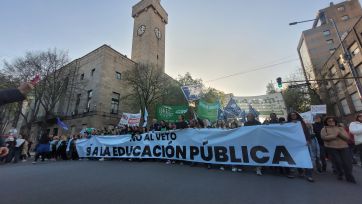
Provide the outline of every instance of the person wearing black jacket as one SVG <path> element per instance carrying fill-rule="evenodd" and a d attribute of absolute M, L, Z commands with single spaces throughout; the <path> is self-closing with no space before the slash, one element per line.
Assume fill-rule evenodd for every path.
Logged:
<path fill-rule="evenodd" d="M 322 117 L 318 115 L 314 118 L 313 130 L 317 139 L 320 150 L 320 155 L 318 155 L 316 163 L 317 169 L 320 172 L 326 172 L 327 164 L 326 159 L 326 155 L 324 143 L 323 139 L 321 137 L 321 130 L 323 129 L 324 125 L 322 121 Z M 320 166 L 321 164 L 322 166 L 322 167 Z"/>
<path fill-rule="evenodd" d="M 179 120 L 176 124 L 176 129 L 184 129 L 188 128 L 188 124 L 185 120 L 184 116 L 182 114 L 180 117 L 179 115 Z"/>
<path fill-rule="evenodd" d="M 261 121 L 260 123 L 257 119 L 256 121 L 254 114 L 250 113 L 248 113 L 246 117 L 247 117 L 247 121 L 244 124 L 244 126 L 250 126 L 261 125 Z M 263 175 L 262 174 L 261 170 L 263 169 L 260 167 L 256 167 L 256 174 L 259 176 Z"/>
<path fill-rule="evenodd" d="M 50 141 L 49 137 L 47 133 L 43 133 L 36 148 L 35 160 L 31 163 L 36 164 L 40 156 L 42 157 L 42 161 L 44 161 L 46 156 L 47 157 L 48 157 L 50 152 Z"/>

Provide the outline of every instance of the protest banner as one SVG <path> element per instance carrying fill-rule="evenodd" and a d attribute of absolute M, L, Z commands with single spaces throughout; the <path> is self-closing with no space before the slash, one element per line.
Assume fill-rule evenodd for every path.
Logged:
<path fill-rule="evenodd" d="M 119 125 L 138 126 L 140 122 L 141 117 L 141 113 L 134 114 L 128 113 L 123 113 L 121 119 L 119 123 Z"/>
<path fill-rule="evenodd" d="M 269 118 L 270 113 L 275 113 L 279 116 L 287 117 L 287 110 L 282 96 L 281 93 L 275 93 L 273 94 L 264 95 L 256 96 L 234 96 L 233 98 L 236 102 L 239 107 L 243 110 L 250 111 L 250 106 L 252 106 L 252 110 L 257 112 L 259 117 L 259 118 L 266 119 L 264 118 Z"/>
<path fill-rule="evenodd" d="M 113 158 L 170 159 L 195 162 L 232 165 L 265 166 L 276 166 L 306 168 L 312 168 L 312 163 L 302 127 L 300 123 L 288 123 L 286 124 L 277 124 L 254 126 L 243 127 L 235 129 L 188 129 L 163 132 L 151 132 L 133 136 L 129 135 L 115 136 L 94 136 L 89 139 L 83 139 L 77 140 L 76 145 L 77 150 L 80 157 Z"/>
<path fill-rule="evenodd" d="M 197 108 L 197 114 L 200 119 L 207 119 L 211 122 L 213 122 L 217 121 L 218 117 L 218 114 L 220 106 L 219 102 L 212 103 L 208 103 L 202 100 L 200 100 L 198 105 Z"/>
<path fill-rule="evenodd" d="M 163 120 L 167 122 L 177 122 L 180 115 L 185 115 L 188 111 L 188 106 L 176 106 L 162 105 L 158 105 L 156 111 L 156 117 L 159 121 Z"/>
<path fill-rule="evenodd" d="M 311 105 L 311 112 L 313 115 L 320 114 L 325 114 L 327 113 L 327 109 L 326 105 Z"/>

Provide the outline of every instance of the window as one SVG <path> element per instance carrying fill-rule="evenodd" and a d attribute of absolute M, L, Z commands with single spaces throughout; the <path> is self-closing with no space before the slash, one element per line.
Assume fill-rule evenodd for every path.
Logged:
<path fill-rule="evenodd" d="M 337 61 L 339 68 L 339 69 L 344 70 L 345 70 L 345 66 L 344 65 L 342 57 L 341 59 L 340 57 Z"/>
<path fill-rule="evenodd" d="M 337 78 L 337 72 L 336 74 L 337 71 L 334 65 L 331 69 L 330 67 L 330 78 Z M 337 83 L 337 81 L 335 80 L 332 82 Z"/>
<path fill-rule="evenodd" d="M 333 39 L 329 39 L 328 41 L 327 39 L 327 44 L 329 45 L 333 45 L 334 42 Z"/>
<path fill-rule="evenodd" d="M 335 90 L 334 92 L 333 88 L 329 88 L 331 89 L 328 89 L 329 96 L 332 98 L 335 97 Z"/>
<path fill-rule="evenodd" d="M 350 54 L 351 52 L 352 57 L 353 57 L 360 53 L 360 49 L 357 43 L 355 41 L 349 49 Z"/>
<path fill-rule="evenodd" d="M 116 72 L 116 78 L 117 80 L 121 80 L 121 73 L 120 72 Z"/>
<path fill-rule="evenodd" d="M 347 87 L 351 86 L 354 82 L 354 79 L 347 79 L 345 80 L 346 84 Z M 352 74 L 350 73 L 345 77 L 348 78 L 352 77 Z"/>
<path fill-rule="evenodd" d="M 85 79 L 84 78 L 84 74 L 85 73 L 81 74 L 80 79 L 81 80 Z"/>
<path fill-rule="evenodd" d="M 333 105 L 335 114 L 338 118 L 340 115 L 341 115 L 337 104 L 335 104 Z"/>
<path fill-rule="evenodd" d="M 341 100 L 341 104 L 343 109 L 344 115 L 347 115 L 351 113 L 346 99 L 342 99 L 344 100 Z"/>
<path fill-rule="evenodd" d="M 118 114 L 119 105 L 120 95 L 119 93 L 114 92 L 112 93 L 111 106 L 111 113 L 114 114 Z"/>
<path fill-rule="evenodd" d="M 90 111 L 91 101 L 93 93 L 93 91 L 91 90 L 89 90 L 87 96 L 87 101 L 86 112 L 89 112 Z"/>
<path fill-rule="evenodd" d="M 340 12 L 346 11 L 345 10 L 345 6 L 341 6 L 336 9 Z"/>
<path fill-rule="evenodd" d="M 344 21 L 345 21 L 349 19 L 349 16 L 347 15 L 345 15 L 340 18 Z"/>
<path fill-rule="evenodd" d="M 336 92 L 339 94 L 343 94 L 344 93 L 344 89 L 343 85 L 341 81 L 338 81 L 335 86 L 336 86 Z"/>
<path fill-rule="evenodd" d="M 58 128 L 54 128 L 53 131 L 53 136 L 58 136 Z"/>
<path fill-rule="evenodd" d="M 91 74 L 92 78 L 94 76 L 95 70 L 96 69 L 92 69 Z"/>
<path fill-rule="evenodd" d="M 325 30 L 324 32 L 323 30 L 323 35 L 326 36 L 330 36 L 330 30 Z"/>
<path fill-rule="evenodd" d="M 77 114 L 78 114 L 78 110 L 81 98 L 81 94 L 77 94 L 75 108 L 74 113 Z"/>
<path fill-rule="evenodd" d="M 73 124 L 71 127 L 71 135 L 73 135 L 77 132 L 75 132 L 76 128 Z"/>
<path fill-rule="evenodd" d="M 356 70 L 359 77 L 361 77 L 362 75 L 362 64 L 360 64 L 354 68 L 356 69 Z M 362 78 L 359 79 L 362 84 Z"/>
<path fill-rule="evenodd" d="M 361 111 L 362 109 L 362 103 L 358 93 L 357 91 L 356 93 L 352 94 L 351 95 L 352 102 L 354 106 L 356 111 Z"/>

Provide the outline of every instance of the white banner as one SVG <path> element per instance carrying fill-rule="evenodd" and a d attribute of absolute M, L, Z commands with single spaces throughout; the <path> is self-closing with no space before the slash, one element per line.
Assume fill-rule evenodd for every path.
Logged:
<path fill-rule="evenodd" d="M 289 123 L 285 124 L 276 124 L 256 126 L 243 127 L 236 129 L 188 129 L 165 132 L 151 132 L 140 135 L 102 136 L 94 136 L 90 139 L 77 140 L 77 150 L 80 157 L 128 158 L 141 158 L 145 159 L 150 158 L 180 160 L 196 162 L 222 164 L 257 166 L 277 166 L 307 168 L 312 168 L 311 159 L 302 128 L 300 123 Z"/>
<path fill-rule="evenodd" d="M 119 125 L 138 126 L 139 125 L 141 117 L 141 113 L 136 114 L 124 113 L 122 115 L 121 121 L 120 119 Z"/>
<path fill-rule="evenodd" d="M 327 109 L 326 105 L 311 105 L 311 112 L 313 115 L 320 114 L 325 114 L 327 113 Z"/>

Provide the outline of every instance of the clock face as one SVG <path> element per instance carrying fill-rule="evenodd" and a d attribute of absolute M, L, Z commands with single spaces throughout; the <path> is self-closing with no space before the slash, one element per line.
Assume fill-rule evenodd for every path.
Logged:
<path fill-rule="evenodd" d="M 162 38 L 162 34 L 159 28 L 156 27 L 154 31 L 155 31 L 155 36 L 156 34 L 157 39 L 161 39 Z"/>
<path fill-rule="evenodd" d="M 146 30 L 146 26 L 145 25 L 141 25 L 138 29 L 137 31 L 137 35 L 140 36 L 144 34 Z"/>

